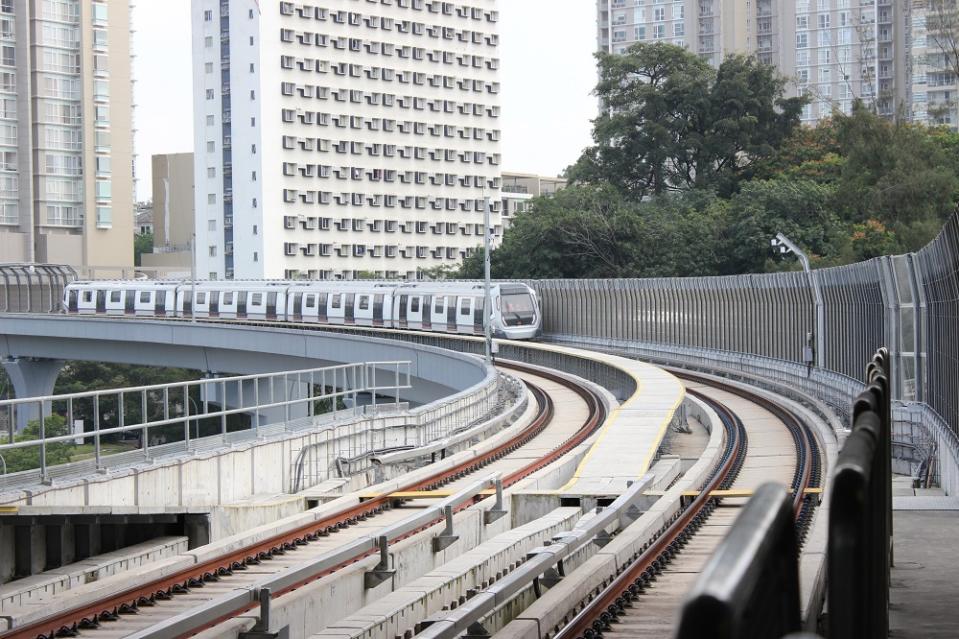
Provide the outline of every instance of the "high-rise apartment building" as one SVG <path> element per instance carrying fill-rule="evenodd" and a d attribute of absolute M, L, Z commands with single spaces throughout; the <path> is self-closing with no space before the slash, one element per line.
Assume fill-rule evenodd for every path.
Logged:
<path fill-rule="evenodd" d="M 455 264 L 483 242 L 485 205 L 492 201 L 492 224 L 499 230 L 500 153 L 497 10 L 495 0 L 329 0 L 325 2 L 255 2 L 251 0 L 193 0 L 195 179 L 198 274 L 213 278 L 303 277 L 322 279 L 352 278 L 368 272 L 382 277 L 413 277 L 424 268 Z"/>
<path fill-rule="evenodd" d="M 79 267 L 122 267 L 133 265 L 133 179 L 132 104 L 129 0 L 0 0 L 0 253 L 3 261 L 59 262 Z"/>
<path fill-rule="evenodd" d="M 599 49 L 612 53 L 622 53 L 633 43 L 663 41 L 685 47 L 717 66 L 726 55 L 736 53 L 755 54 L 761 61 L 776 66 L 781 74 L 791 81 L 787 91 L 792 95 L 807 93 L 811 99 L 801 116 L 804 122 L 813 123 L 837 110 L 848 113 L 857 97 L 874 105 L 882 114 L 891 115 L 908 99 L 909 75 L 906 50 L 909 3 L 885 0 L 598 0 Z"/>

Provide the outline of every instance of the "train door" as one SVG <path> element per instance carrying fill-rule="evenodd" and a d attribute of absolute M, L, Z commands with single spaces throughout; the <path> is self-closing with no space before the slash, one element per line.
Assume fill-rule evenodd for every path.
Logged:
<path fill-rule="evenodd" d="M 317 309 L 316 304 L 316 294 L 309 293 L 311 294 L 305 294 L 304 299 L 303 317 L 305 321 L 312 322 L 316 320 Z"/>
<path fill-rule="evenodd" d="M 75 290 L 69 290 L 67 308 L 69 313 L 78 313 L 78 292 Z"/>
<path fill-rule="evenodd" d="M 220 291 L 209 291 L 209 317 L 219 317 L 219 303 Z"/>
<path fill-rule="evenodd" d="M 427 295 L 423 297 L 422 312 L 422 328 L 425 330 L 430 330 L 432 325 L 431 322 L 432 300 L 432 296 Z"/>
<path fill-rule="evenodd" d="M 270 292 L 267 294 L 266 315 L 266 319 L 277 319 L 277 292 Z"/>
<path fill-rule="evenodd" d="M 445 298 L 447 313 L 447 331 L 453 333 L 457 332 L 457 310 L 456 297 L 448 296 Z"/>
<path fill-rule="evenodd" d="M 240 291 L 238 294 L 236 316 L 237 314 L 237 318 L 247 318 L 247 311 L 248 291 Z"/>
<path fill-rule="evenodd" d="M 408 324 L 407 319 L 407 307 L 409 296 L 407 295 L 401 295 L 399 298 L 399 310 L 398 323 L 400 328 L 407 328 Z"/>
<path fill-rule="evenodd" d="M 409 308 L 407 316 L 408 324 L 411 328 L 417 329 L 421 328 L 423 311 L 422 304 L 422 296 L 416 295 L 411 295 L 409 298 Z"/>
<path fill-rule="evenodd" d="M 384 294 L 377 294 L 374 296 L 373 309 L 373 317 L 372 322 L 374 326 L 384 326 Z"/>
<path fill-rule="evenodd" d="M 473 298 L 467 297 L 459 297 L 459 312 L 457 322 L 457 331 L 459 332 L 472 333 Z"/>
<path fill-rule="evenodd" d="M 183 302 L 182 315 L 184 317 L 191 317 L 193 314 L 193 293 L 191 289 L 183 290 L 182 297 Z"/>
<path fill-rule="evenodd" d="M 326 293 L 322 293 L 318 295 L 318 323 L 329 323 L 328 314 L 328 301 L 329 295 Z"/>
<path fill-rule="evenodd" d="M 350 293 L 345 295 L 346 299 L 345 303 L 344 322 L 346 324 L 355 324 L 355 294 Z"/>
<path fill-rule="evenodd" d="M 474 323 L 473 332 L 476 334 L 484 334 L 485 332 L 484 316 L 485 298 L 479 297 L 474 298 Z"/>
<path fill-rule="evenodd" d="M 356 324 L 368 326 L 372 324 L 371 299 L 371 295 L 367 294 L 358 294 L 356 298 L 354 315 Z"/>
<path fill-rule="evenodd" d="M 106 306 L 107 292 L 104 290 L 96 290 L 96 313 L 101 314 L 106 312 Z"/>
<path fill-rule="evenodd" d="M 303 320 L 303 293 L 299 292 L 293 293 L 292 316 L 292 321 L 299 322 Z"/>
<path fill-rule="evenodd" d="M 135 310 L 136 292 L 133 290 L 125 290 L 124 307 L 124 313 L 127 315 L 135 315 Z"/>
<path fill-rule="evenodd" d="M 155 300 L 154 315 L 161 317 L 166 316 L 167 312 L 166 306 L 167 300 L 167 291 L 163 290 L 158 290 L 155 294 Z"/>
<path fill-rule="evenodd" d="M 266 316 L 265 310 L 264 293 L 260 292 L 254 292 L 248 297 L 247 310 L 247 316 L 257 319 L 264 319 Z"/>
<path fill-rule="evenodd" d="M 445 330 L 446 318 L 446 313 L 445 296 L 434 296 L 431 320 L 431 325 L 435 325 L 436 330 Z"/>

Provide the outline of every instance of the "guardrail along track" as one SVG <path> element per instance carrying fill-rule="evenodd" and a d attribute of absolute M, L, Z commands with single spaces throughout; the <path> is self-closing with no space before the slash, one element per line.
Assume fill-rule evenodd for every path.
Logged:
<path fill-rule="evenodd" d="M 396 522 L 406 514 L 394 507 L 402 503 L 386 495 L 381 495 L 307 525 L 223 555 L 162 578 L 153 580 L 95 602 L 57 613 L 40 621 L 15 628 L 2 635 L 3 639 L 49 639 L 82 635 L 102 627 L 117 635 L 121 621 L 128 618 L 132 633 L 162 618 L 161 608 L 171 608 L 167 616 L 177 615 L 191 598 L 206 601 L 216 594 L 231 591 L 262 580 L 265 573 L 279 573 L 371 532 L 367 519 L 376 518 L 375 527 Z M 537 414 L 528 426 L 510 439 L 481 455 L 401 487 L 401 491 L 433 490 L 477 471 L 529 443 L 548 427 L 555 414 L 552 398 L 537 385 L 526 382 L 537 402 Z M 566 454 L 593 433 L 606 418 L 605 404 L 595 391 L 564 376 L 515 363 L 499 362 L 500 366 L 551 380 L 575 392 L 587 405 L 587 417 L 577 431 L 548 453 L 523 465 L 502 478 L 502 487 L 508 487 Z M 314 574 L 271 594 L 277 596 L 315 580 L 374 552 L 369 550 L 325 571 Z M 255 603 L 252 599 L 247 603 L 223 612 L 215 621 L 194 629 L 198 630 L 253 608 Z M 484 499 L 485 495 L 477 495 L 457 509 L 465 508 Z M 439 517 L 413 532 L 422 530 L 444 520 Z M 177 600 L 173 606 L 163 605 L 171 599 Z M 392 543 L 413 533 L 388 541 Z"/>
<path fill-rule="evenodd" d="M 674 517 L 664 531 L 604 589 L 590 601 L 582 603 L 579 611 L 551 636 L 555 639 L 595 639 L 599 637 L 661 637 L 671 635 L 681 602 L 708 558 L 716 548 L 740 509 L 729 504 L 740 499 L 721 500 L 708 494 L 713 489 L 734 487 L 739 476 L 755 474 L 757 469 L 748 469 L 747 436 L 751 446 L 769 447 L 768 424 L 748 433 L 740 416 L 726 405 L 728 399 L 716 400 L 714 391 L 687 388 L 687 392 L 700 398 L 716 411 L 722 421 L 726 434 L 726 443 L 720 464 L 696 498 Z M 671 371 L 688 382 L 700 383 L 760 406 L 785 426 L 794 448 L 795 466 L 792 473 L 793 507 L 799 538 L 802 539 L 811 520 L 816 497 L 805 493 L 806 488 L 818 487 L 821 471 L 820 454 L 813 435 L 792 413 L 775 403 L 737 387 L 702 378 L 683 371 Z"/>

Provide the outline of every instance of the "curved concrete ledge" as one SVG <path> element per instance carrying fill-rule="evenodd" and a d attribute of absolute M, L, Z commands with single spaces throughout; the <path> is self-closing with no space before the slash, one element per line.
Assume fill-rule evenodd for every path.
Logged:
<path fill-rule="evenodd" d="M 41 315 L 0 315 L 0 358 L 38 358 L 58 360 L 77 360 L 185 368 L 218 373 L 251 374 L 312 368 L 367 361 L 410 361 L 414 388 L 401 392 L 401 400 L 420 405 L 447 398 L 495 380 L 495 373 L 474 357 L 433 347 L 368 336 L 246 325 L 96 318 Z"/>

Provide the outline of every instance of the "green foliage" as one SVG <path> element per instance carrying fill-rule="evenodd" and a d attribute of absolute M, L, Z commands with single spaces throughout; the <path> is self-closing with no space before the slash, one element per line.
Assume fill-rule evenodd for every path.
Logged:
<path fill-rule="evenodd" d="M 803 98 L 783 98 L 785 82 L 772 67 L 745 56 L 730 56 L 716 69 L 685 48 L 663 43 L 633 45 L 624 55 L 598 54 L 600 78 L 596 93 L 606 107 L 594 123 L 594 144 L 567 173 L 575 183 L 609 183 L 633 199 L 672 192 L 707 187 L 725 195 L 735 191 L 740 180 L 751 177 L 755 163 L 774 155 L 777 148 L 798 125 Z"/>
<path fill-rule="evenodd" d="M 153 251 L 154 243 L 154 235 L 151 233 L 145 233 L 134 236 L 134 262 L 135 266 L 141 266 L 141 257 L 143 253 L 150 253 Z"/>
<path fill-rule="evenodd" d="M 4 451 L 3 457 L 6 463 L 7 473 L 40 468 L 40 454 L 41 450 L 39 446 L 31 446 Z M 70 461 L 75 446 L 71 443 L 53 443 L 47 445 L 45 453 L 47 466 L 66 463 Z M 69 431 L 65 420 L 61 415 L 54 414 L 44 418 L 44 436 L 49 437 L 68 435 Z M 29 421 L 23 432 L 15 437 L 15 441 L 26 441 L 38 439 L 41 435 L 40 430 L 40 419 Z"/>

